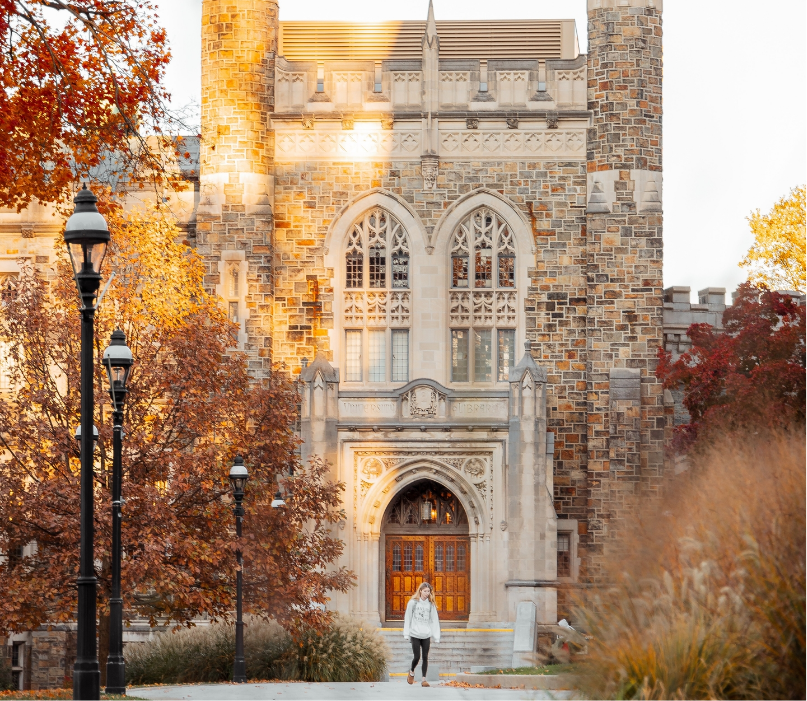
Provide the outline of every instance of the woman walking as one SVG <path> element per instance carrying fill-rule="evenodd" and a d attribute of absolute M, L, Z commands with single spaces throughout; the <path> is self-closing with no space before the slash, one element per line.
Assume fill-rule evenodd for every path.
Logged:
<path fill-rule="evenodd" d="M 428 655 L 432 637 L 435 643 L 440 643 L 440 625 L 434 597 L 431 587 L 427 582 L 422 582 L 408 603 L 405 615 L 403 634 L 406 640 L 411 640 L 413 652 L 413 658 L 407 680 L 410 685 L 414 683 L 414 671 L 420 659 L 422 650 L 422 687 L 430 687 L 426 679 L 428 664 Z"/>

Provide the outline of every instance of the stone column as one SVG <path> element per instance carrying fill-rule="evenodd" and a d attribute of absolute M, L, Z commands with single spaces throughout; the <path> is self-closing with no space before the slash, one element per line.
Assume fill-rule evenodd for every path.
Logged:
<path fill-rule="evenodd" d="M 301 371 L 300 378 L 302 385 L 301 410 L 301 459 L 304 464 L 308 462 L 309 458 L 315 455 L 327 460 L 335 470 L 337 463 L 337 453 L 338 447 L 337 436 L 339 371 L 330 364 L 322 353 L 318 353 L 313 363 L 309 364 Z M 332 478 L 337 479 L 338 475 L 332 473 Z"/>
<path fill-rule="evenodd" d="M 250 313 L 247 321 L 245 350 L 249 353 L 251 370 L 257 374 L 269 371 L 271 364 L 272 314 L 272 247 L 274 187 L 272 173 L 273 134 L 270 128 L 270 116 L 274 103 L 274 74 L 278 34 L 278 4 L 275 0 L 202 0 L 202 75 L 200 181 L 200 203 L 197 209 L 197 248 L 206 263 L 205 285 L 212 291 L 220 283 L 219 264 L 225 251 L 245 250 L 248 263 L 246 305 Z"/>
<path fill-rule="evenodd" d="M 547 478 L 547 460 L 546 402 L 547 370 L 536 365 L 528 348 L 522 361 L 510 372 L 510 411 L 508 475 L 507 483 L 508 559 L 508 615 L 512 621 L 519 602 L 528 601 L 535 603 L 539 623 L 556 623 L 556 602 L 555 589 L 547 585 L 556 579 L 556 516 Z"/>
<path fill-rule="evenodd" d="M 654 379 L 657 349 L 662 343 L 662 37 L 661 0 L 588 0 L 588 103 L 593 116 L 587 142 L 588 195 L 587 200 L 587 349 L 589 522 L 588 527 L 588 579 L 598 579 L 610 526 L 629 514 L 633 494 L 657 489 L 662 469 L 664 419 L 661 387 Z"/>

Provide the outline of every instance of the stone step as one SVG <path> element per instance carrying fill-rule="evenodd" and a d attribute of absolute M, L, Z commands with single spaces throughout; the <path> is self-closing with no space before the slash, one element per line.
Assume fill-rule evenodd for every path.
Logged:
<path fill-rule="evenodd" d="M 478 630 L 451 630 L 443 631 L 440 644 L 433 644 L 430 650 L 429 660 L 440 668 L 440 673 L 456 673 L 478 666 L 499 667 L 510 666 L 512 659 L 514 632 L 497 630 Z M 403 628 L 386 628 L 377 630 L 386 641 L 391 653 L 388 665 L 390 673 L 399 673 L 407 671 L 412 658 L 411 643 L 402 638 Z"/>

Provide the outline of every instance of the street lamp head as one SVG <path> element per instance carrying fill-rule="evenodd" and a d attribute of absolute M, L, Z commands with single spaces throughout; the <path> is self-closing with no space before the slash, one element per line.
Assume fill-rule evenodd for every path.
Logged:
<path fill-rule="evenodd" d="M 96 207 L 97 197 L 89 190 L 85 184 L 74 199 L 75 207 L 74 212 L 67 222 L 64 236 L 76 280 L 82 297 L 93 296 L 100 285 L 100 271 L 110 239 L 110 234 L 105 220 Z"/>
<path fill-rule="evenodd" d="M 99 433 L 97 427 L 93 426 L 93 440 L 96 445 L 99 440 Z M 74 435 L 75 440 L 80 442 L 81 438 L 81 426 L 79 425 L 76 429 Z"/>
<path fill-rule="evenodd" d="M 105 350 L 102 361 L 106 369 L 110 386 L 110 395 L 117 411 L 122 411 L 122 405 L 127 390 L 126 386 L 133 362 L 133 357 L 131 351 L 126 344 L 125 335 L 122 330 L 118 329 L 112 333 L 110 344 Z"/>
<path fill-rule="evenodd" d="M 230 470 L 229 476 L 234 496 L 238 502 L 243 498 L 246 484 L 249 475 L 247 469 L 244 464 L 243 458 L 239 456 L 235 456 L 233 465 Z"/>
<path fill-rule="evenodd" d="M 271 507 L 274 508 L 285 506 L 285 502 L 281 493 L 279 489 L 275 494 L 273 500 L 271 503 Z"/>

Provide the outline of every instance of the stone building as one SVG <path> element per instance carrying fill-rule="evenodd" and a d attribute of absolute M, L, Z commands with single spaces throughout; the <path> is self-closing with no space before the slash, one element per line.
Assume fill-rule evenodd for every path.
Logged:
<path fill-rule="evenodd" d="M 664 398 L 653 374 L 657 349 L 665 341 L 662 262 L 662 0 L 588 0 L 588 54 L 580 54 L 572 20 L 437 21 L 431 4 L 426 21 L 371 24 L 279 21 L 278 0 L 202 0 L 202 128 L 199 187 L 186 227 L 207 268 L 206 282 L 241 328 L 237 339 L 257 376 L 279 361 L 301 381 L 303 456 L 323 455 L 346 486 L 343 563 L 357 574 L 357 587 L 333 598 L 332 607 L 380 626 L 400 625 L 407 597 L 423 578 L 434 583 L 442 618 L 456 628 L 525 629 L 528 637 L 565 614 L 568 589 L 598 579 L 606 541 L 629 519 L 629 496 L 656 491 L 663 477 Z M 33 212 L 0 215 L 0 285 L 12 285 L 20 256 L 49 264 L 56 227 Z"/>
<path fill-rule="evenodd" d="M 662 476 L 665 419 L 662 392 L 653 375 L 656 351 L 663 341 L 662 243 L 661 4 L 658 0 L 588 0 L 588 55 L 579 54 L 573 21 L 437 21 L 430 5 L 427 21 L 376 24 L 280 22 L 275 0 L 207 0 L 203 3 L 201 197 L 196 213 L 196 245 L 208 262 L 208 284 L 223 296 L 256 372 L 282 361 L 302 380 L 304 456 L 322 454 L 345 485 L 344 563 L 358 574 L 358 586 L 333 600 L 334 607 L 380 624 L 401 620 L 406 598 L 422 578 L 434 581 L 443 618 L 481 625 L 515 620 L 518 603 L 532 602 L 537 623 L 557 622 L 559 589 L 598 577 L 606 539 L 627 519 L 626 498 L 638 490 L 655 490 Z"/>

